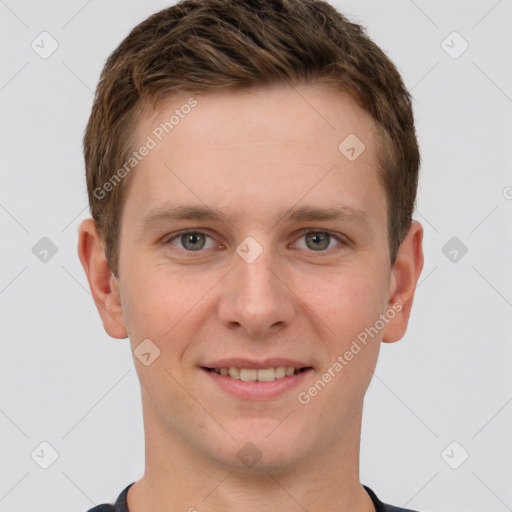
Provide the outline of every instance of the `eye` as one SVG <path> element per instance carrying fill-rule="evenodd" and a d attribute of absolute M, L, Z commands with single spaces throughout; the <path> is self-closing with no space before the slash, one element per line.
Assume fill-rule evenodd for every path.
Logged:
<path fill-rule="evenodd" d="M 177 245 L 172 241 L 177 240 L 179 244 L 182 244 L 180 248 L 184 248 L 186 251 L 193 252 L 206 248 L 206 249 L 211 248 L 215 246 L 215 241 L 209 236 L 205 233 L 201 231 L 197 231 L 189 230 L 177 234 L 167 240 L 166 243 L 170 243 L 173 245 Z M 210 239 L 214 243 L 207 247 L 206 245 L 206 239 Z"/>
<path fill-rule="evenodd" d="M 302 233 L 301 239 L 304 238 L 306 247 L 299 247 L 302 248 L 310 249 L 313 251 L 324 251 L 324 250 L 333 247 L 328 247 L 333 240 L 337 241 L 337 245 L 343 245 L 344 243 L 340 237 L 329 232 L 319 230 L 309 229 Z"/>
<path fill-rule="evenodd" d="M 197 252 L 203 249 L 209 249 L 215 247 L 216 241 L 204 232 L 196 230 L 188 230 L 175 234 L 164 242 L 169 243 L 189 252 Z M 328 249 L 333 248 L 331 242 L 336 241 L 336 245 L 346 245 L 346 242 L 340 237 L 332 233 L 326 231 L 311 229 L 305 229 L 299 239 L 304 238 L 306 244 L 299 248 L 309 250 L 316 252 L 324 252 Z M 211 240 L 208 247 L 207 239 Z"/>

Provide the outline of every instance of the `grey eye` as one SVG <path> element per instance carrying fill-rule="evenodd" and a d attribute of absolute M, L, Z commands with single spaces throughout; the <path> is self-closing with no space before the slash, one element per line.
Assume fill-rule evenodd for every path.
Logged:
<path fill-rule="evenodd" d="M 326 249 L 329 247 L 330 243 L 335 237 L 328 233 L 320 231 L 310 232 L 306 233 L 302 236 L 305 240 L 307 248 L 316 251 L 321 251 Z"/>
<path fill-rule="evenodd" d="M 166 242 L 191 252 L 196 252 L 205 249 L 211 248 L 215 246 L 215 241 L 209 236 L 207 234 L 200 231 L 189 231 L 177 235 Z M 207 247 L 208 239 L 211 241 Z"/>
<path fill-rule="evenodd" d="M 182 235 L 181 235 L 180 239 L 182 244 L 186 249 L 194 251 L 199 250 L 203 248 L 205 244 L 205 235 L 201 233 L 187 233 Z"/>

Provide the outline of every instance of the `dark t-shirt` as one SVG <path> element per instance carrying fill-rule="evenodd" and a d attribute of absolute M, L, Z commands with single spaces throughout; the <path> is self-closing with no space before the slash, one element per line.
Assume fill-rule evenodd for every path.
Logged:
<path fill-rule="evenodd" d="M 105 504 L 99 505 L 89 510 L 88 512 L 128 512 L 127 501 L 127 493 L 133 482 L 122 491 L 114 505 L 110 504 Z M 382 503 L 373 491 L 368 487 L 363 485 L 372 500 L 377 512 L 417 512 L 412 510 L 397 507 Z"/>

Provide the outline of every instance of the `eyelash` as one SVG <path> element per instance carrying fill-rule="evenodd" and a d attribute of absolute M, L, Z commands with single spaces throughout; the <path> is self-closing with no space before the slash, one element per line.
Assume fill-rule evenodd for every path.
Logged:
<path fill-rule="evenodd" d="M 329 231 L 311 228 L 304 228 L 301 232 L 299 237 L 297 240 L 310 233 L 326 234 L 335 239 L 342 246 L 348 245 L 348 241 L 340 236 L 334 233 Z M 184 235 L 189 234 L 202 234 L 212 239 L 214 238 L 206 232 L 199 229 L 187 229 L 174 234 L 169 238 L 164 241 L 164 244 L 171 244 L 172 241 L 179 238 Z M 323 253 L 327 253 L 336 248 L 337 247 L 333 247 L 333 248 L 316 251 L 311 250 L 307 251 L 315 255 L 319 255 Z M 179 248 L 185 252 L 193 254 L 196 253 L 202 253 L 207 249 L 203 249 L 196 251 L 190 251 L 185 249 Z"/>

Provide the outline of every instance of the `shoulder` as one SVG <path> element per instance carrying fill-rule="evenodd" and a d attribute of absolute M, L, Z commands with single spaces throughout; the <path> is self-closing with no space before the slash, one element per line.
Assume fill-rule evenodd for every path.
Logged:
<path fill-rule="evenodd" d="M 129 512 L 127 506 L 127 495 L 129 488 L 136 482 L 133 482 L 124 489 L 120 494 L 114 504 L 100 504 L 89 510 L 86 512 Z"/>
<path fill-rule="evenodd" d="M 378 498 L 374 491 L 367 486 L 363 485 L 365 489 L 370 496 L 377 512 L 418 512 L 411 509 L 407 509 L 398 507 L 384 503 Z"/>
<path fill-rule="evenodd" d="M 393 505 L 383 504 L 382 512 L 419 512 L 411 509 L 406 509 L 394 506 Z"/>

